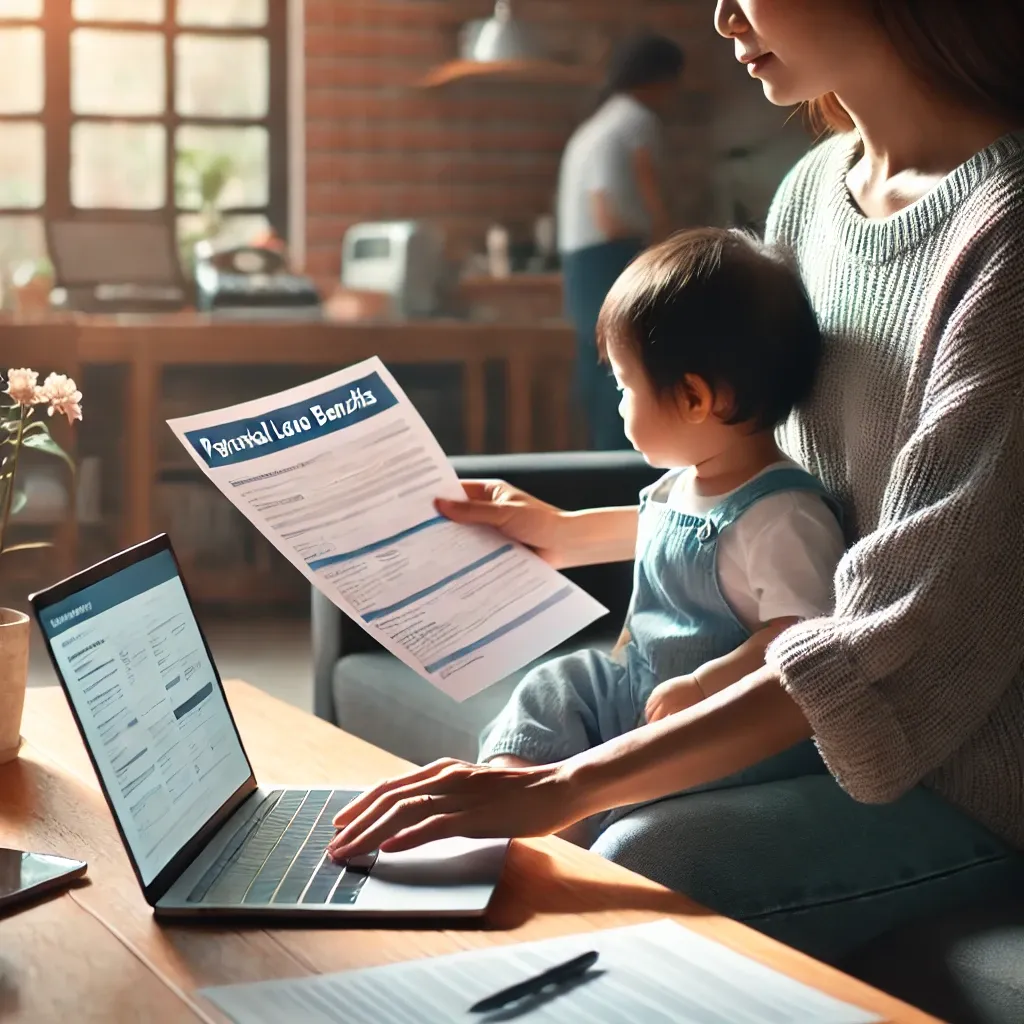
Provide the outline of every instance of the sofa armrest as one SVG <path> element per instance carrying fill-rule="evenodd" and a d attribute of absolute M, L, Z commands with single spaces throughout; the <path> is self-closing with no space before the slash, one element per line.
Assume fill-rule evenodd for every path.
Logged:
<path fill-rule="evenodd" d="M 591 507 L 625 505 L 635 502 L 640 490 L 659 476 L 637 453 L 621 451 L 459 456 L 451 460 L 460 479 L 502 479 L 560 507 L 575 510 Z M 335 664 L 344 655 L 381 649 L 376 642 L 316 589 L 312 588 L 311 628 L 314 675 L 314 711 L 318 716 L 335 722 L 332 685 Z M 587 632 L 608 632 L 624 620 L 631 591 L 632 566 L 629 562 L 572 569 L 565 574 L 609 609 L 609 616 Z"/>

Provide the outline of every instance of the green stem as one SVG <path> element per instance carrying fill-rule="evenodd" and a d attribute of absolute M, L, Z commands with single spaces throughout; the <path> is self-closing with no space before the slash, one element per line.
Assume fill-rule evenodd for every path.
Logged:
<path fill-rule="evenodd" d="M 21 405 L 19 422 L 11 464 L 10 474 L 7 481 L 7 488 L 4 495 L 2 516 L 0 514 L 0 557 L 4 553 L 7 528 L 13 501 L 17 468 L 25 424 L 27 417 L 28 407 Z"/>

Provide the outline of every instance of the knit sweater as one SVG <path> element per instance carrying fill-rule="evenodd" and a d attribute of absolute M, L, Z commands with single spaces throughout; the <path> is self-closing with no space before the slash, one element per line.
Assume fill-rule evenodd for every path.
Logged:
<path fill-rule="evenodd" d="M 841 786 L 859 802 L 890 802 L 922 783 L 1017 848 L 1024 849 L 1024 132 L 1006 136 L 962 165 L 919 201 L 887 219 L 868 220 L 854 203 L 844 183 L 859 141 L 854 134 L 835 137 L 813 149 L 784 180 L 769 216 L 768 238 L 793 249 L 825 336 L 826 354 L 814 394 L 780 431 L 783 448 L 820 478 L 845 507 L 851 547 L 837 569 L 835 614 L 798 625 L 776 640 L 767 657 L 811 724 L 822 755 Z"/>

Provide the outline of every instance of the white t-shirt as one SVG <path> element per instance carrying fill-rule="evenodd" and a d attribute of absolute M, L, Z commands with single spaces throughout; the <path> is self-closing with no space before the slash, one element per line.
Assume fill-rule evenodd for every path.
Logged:
<path fill-rule="evenodd" d="M 660 126 L 657 116 L 647 107 L 631 96 L 616 93 L 572 134 L 563 155 L 558 185 L 557 224 L 559 251 L 570 253 L 608 241 L 593 219 L 592 193 L 604 190 L 609 196 L 619 217 L 642 239 L 647 239 L 651 230 L 650 218 L 638 189 L 633 162 L 637 150 L 647 147 L 656 161 L 660 158 Z"/>
<path fill-rule="evenodd" d="M 722 534 L 718 542 L 717 566 L 721 593 L 741 623 L 753 633 L 769 621 L 780 618 L 808 619 L 832 613 L 834 602 L 834 574 L 846 546 L 837 517 L 816 492 L 785 491 L 766 496 L 750 507 Z M 668 476 L 650 497 L 681 513 L 704 518 L 729 495 L 705 496 L 694 493 L 692 469 Z M 796 463 L 784 461 L 766 468 L 759 476 L 779 467 L 800 468 Z"/>

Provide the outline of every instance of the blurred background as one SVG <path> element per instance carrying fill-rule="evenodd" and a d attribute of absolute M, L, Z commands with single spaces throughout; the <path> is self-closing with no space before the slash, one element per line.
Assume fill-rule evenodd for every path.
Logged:
<path fill-rule="evenodd" d="M 809 143 L 799 118 L 769 105 L 713 29 L 710 0 L 523 0 L 513 3 L 484 0 L 0 0 L 0 365 L 69 373 L 84 393 L 84 422 L 55 430 L 79 467 L 73 484 L 58 460 L 27 460 L 23 470 L 28 500 L 14 521 L 19 540 L 53 540 L 54 548 L 8 555 L 0 563 L 0 604 L 23 606 L 27 592 L 159 530 L 170 531 L 226 672 L 247 675 L 301 704 L 308 700 L 308 587 L 197 473 L 164 424 L 168 417 L 226 406 L 304 381 L 375 353 L 391 367 L 449 454 L 577 448 L 587 445 L 584 415 L 574 397 L 575 331 L 563 312 L 563 275 L 556 221 L 560 161 L 567 142 L 594 109 L 614 44 L 640 29 L 670 38 L 686 53 L 683 74 L 663 117 L 660 172 L 670 228 L 713 222 L 761 228 L 774 188 Z M 38 682 L 49 670 L 35 661 Z"/>

